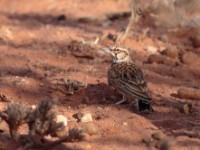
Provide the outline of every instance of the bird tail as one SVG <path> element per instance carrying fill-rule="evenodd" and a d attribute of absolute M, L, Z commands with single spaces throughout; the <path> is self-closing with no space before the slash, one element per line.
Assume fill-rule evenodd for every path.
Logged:
<path fill-rule="evenodd" d="M 138 100 L 138 105 L 139 111 L 145 111 L 146 110 L 152 112 L 154 111 L 151 105 L 151 101 L 142 100 Z"/>

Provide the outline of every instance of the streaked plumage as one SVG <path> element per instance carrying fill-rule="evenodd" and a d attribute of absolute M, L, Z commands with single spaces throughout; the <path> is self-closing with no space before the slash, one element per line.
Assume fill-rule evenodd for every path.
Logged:
<path fill-rule="evenodd" d="M 149 95 L 149 90 L 148 90 L 146 81 L 143 74 L 142 70 L 135 65 L 132 61 L 129 55 L 129 53 L 127 49 L 117 46 L 111 46 L 107 48 L 103 48 L 101 49 L 109 53 L 113 56 L 113 62 L 109 70 L 108 71 L 108 80 L 109 84 L 117 89 L 117 91 L 123 95 L 123 100 L 117 103 L 119 104 L 122 102 L 126 101 L 126 97 L 132 100 L 135 99 L 137 103 L 138 109 L 141 111 L 148 110 L 152 111 L 151 104 L 152 100 L 150 96 Z"/>

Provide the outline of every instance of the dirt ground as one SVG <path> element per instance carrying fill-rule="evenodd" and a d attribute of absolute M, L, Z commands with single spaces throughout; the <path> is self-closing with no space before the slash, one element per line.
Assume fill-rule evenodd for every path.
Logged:
<path fill-rule="evenodd" d="M 0 0 L 0 93 L 5 95 L 9 98 L 11 102 L 6 102 L 0 101 L 0 111 L 10 103 L 15 102 L 30 106 L 35 104 L 42 99 L 49 98 L 54 98 L 58 99 L 58 105 L 60 113 L 68 117 L 70 126 L 76 125 L 80 125 L 72 115 L 83 110 L 89 112 L 93 115 L 93 123 L 98 130 L 98 132 L 87 137 L 85 141 L 64 143 L 55 147 L 54 149 L 64 149 L 119 150 L 156 149 L 156 145 L 159 141 L 151 139 L 149 143 L 144 141 L 154 133 L 161 132 L 170 139 L 174 150 L 200 150 L 200 100 L 181 99 L 176 96 L 177 90 L 181 87 L 199 88 L 200 84 L 200 70 L 199 65 L 172 65 L 152 63 L 147 63 L 147 59 L 151 52 L 145 49 L 149 46 L 155 47 L 167 45 L 163 42 L 150 36 L 146 36 L 142 39 L 138 39 L 133 36 L 128 37 L 122 45 L 130 49 L 131 56 L 134 61 L 143 71 L 146 77 L 154 102 L 153 107 L 155 112 L 151 114 L 139 113 L 134 107 L 127 104 L 116 106 L 114 103 L 122 97 L 107 84 L 107 70 L 111 63 L 111 58 L 98 50 L 99 47 L 84 49 L 74 47 L 72 40 L 81 41 L 82 39 L 91 41 L 98 37 L 102 37 L 109 33 L 116 35 L 120 30 L 125 28 L 128 22 L 128 17 L 116 19 L 109 21 L 101 22 L 105 14 L 130 11 L 129 1 L 119 0 L 39 0 Z M 5 131 L 0 134 L 0 150 L 11 150 L 16 149 L 20 146 L 13 142 L 8 135 L 8 127 L 2 123 L 1 126 Z M 87 86 L 72 94 L 68 94 L 66 89 L 63 85 L 63 79 L 75 80 L 83 83 Z M 200 49 L 193 48 L 186 39 L 171 35 L 170 42 L 192 51 L 200 56 Z M 180 103 L 178 102 L 189 102 L 193 106 L 191 112 L 187 114 L 179 112 L 176 106 Z M 78 21 L 79 18 L 86 17 L 98 17 L 101 21 L 89 22 Z M 102 41 L 102 46 L 112 44 L 111 40 L 107 39 Z M 136 28 L 142 30 L 142 25 Z"/>

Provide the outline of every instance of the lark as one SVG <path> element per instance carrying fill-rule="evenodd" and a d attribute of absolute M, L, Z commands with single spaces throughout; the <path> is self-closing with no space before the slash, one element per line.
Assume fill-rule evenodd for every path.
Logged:
<path fill-rule="evenodd" d="M 116 104 L 120 104 L 128 100 L 132 100 L 130 101 L 135 103 L 139 111 L 147 111 L 152 112 L 153 110 L 151 106 L 152 102 L 152 99 L 149 94 L 149 90 L 147 86 L 146 80 L 141 69 L 136 66 L 131 59 L 129 53 L 128 49 L 118 46 L 111 46 L 109 47 L 101 48 L 102 50 L 111 54 L 113 59 L 113 62 L 111 66 L 108 71 L 108 81 L 109 85 L 113 86 L 119 93 L 123 95 L 123 99 L 122 100 L 117 102 Z"/>

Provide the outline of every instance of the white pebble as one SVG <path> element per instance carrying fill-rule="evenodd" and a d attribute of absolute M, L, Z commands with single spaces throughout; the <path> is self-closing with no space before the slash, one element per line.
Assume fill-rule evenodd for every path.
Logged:
<path fill-rule="evenodd" d="M 90 113 L 85 113 L 87 114 L 84 114 L 80 120 L 80 122 L 92 122 L 93 121 L 92 116 Z"/>
<path fill-rule="evenodd" d="M 62 122 L 64 126 L 67 126 L 68 120 L 66 119 L 68 118 L 63 115 L 57 115 L 56 120 L 57 123 L 61 123 Z"/>

